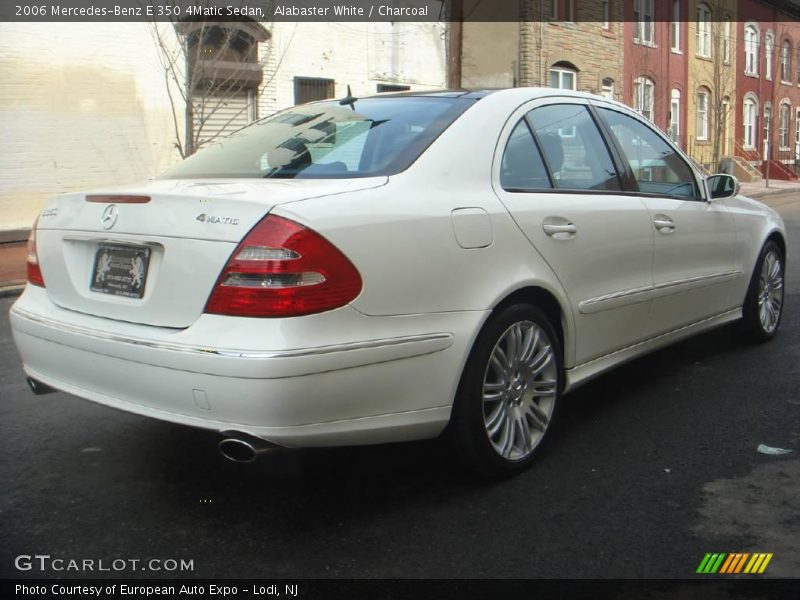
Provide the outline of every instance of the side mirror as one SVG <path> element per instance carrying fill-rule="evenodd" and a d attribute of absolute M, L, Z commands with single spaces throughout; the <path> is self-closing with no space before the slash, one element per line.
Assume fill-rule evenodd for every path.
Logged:
<path fill-rule="evenodd" d="M 716 174 L 706 178 L 711 200 L 720 199 L 736 196 L 740 191 L 741 185 L 734 176 L 726 174 Z"/>

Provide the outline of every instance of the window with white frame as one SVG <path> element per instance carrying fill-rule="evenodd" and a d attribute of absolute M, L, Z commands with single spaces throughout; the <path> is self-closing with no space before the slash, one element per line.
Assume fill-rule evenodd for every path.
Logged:
<path fill-rule="evenodd" d="M 654 91 L 655 89 L 653 81 L 646 77 L 642 76 L 635 79 L 633 86 L 633 108 L 643 116 L 652 121 L 654 118 Z"/>
<path fill-rule="evenodd" d="M 779 114 L 778 133 L 779 145 L 781 150 L 788 149 L 789 147 L 789 124 L 791 108 L 788 102 L 781 103 Z"/>
<path fill-rule="evenodd" d="M 550 70 L 550 87 L 553 88 L 575 90 L 577 89 L 577 74 L 576 70 L 562 65 L 554 65 Z"/>
<path fill-rule="evenodd" d="M 732 34 L 732 22 L 730 16 L 726 16 L 723 22 L 723 38 L 722 42 L 723 50 L 723 60 L 724 64 L 730 64 L 731 60 Z"/>
<path fill-rule="evenodd" d="M 752 149 L 755 147 L 756 137 L 756 117 L 758 113 L 758 109 L 756 101 L 751 96 L 744 99 L 743 108 L 743 146 L 747 149 Z"/>
<path fill-rule="evenodd" d="M 709 94 L 708 90 L 702 88 L 697 92 L 696 119 L 696 139 L 699 141 L 707 141 L 709 136 Z"/>
<path fill-rule="evenodd" d="M 696 38 L 697 54 L 702 57 L 711 57 L 711 12 L 707 4 L 697 4 L 697 21 Z"/>
<path fill-rule="evenodd" d="M 674 142 L 679 143 L 680 139 L 680 103 L 681 95 L 679 90 L 673 89 L 671 92 L 670 111 L 669 120 L 669 128 L 668 133 L 670 137 Z"/>
<path fill-rule="evenodd" d="M 771 32 L 768 32 L 765 37 L 765 75 L 767 79 L 772 79 L 772 75 L 773 67 L 772 69 L 774 48 L 774 38 Z M 744 40 L 748 40 L 746 36 Z"/>
<path fill-rule="evenodd" d="M 601 95 L 611 100 L 615 99 L 614 98 L 614 80 L 611 78 L 605 78 L 602 80 L 601 91 Z"/>
<path fill-rule="evenodd" d="M 757 75 L 758 71 L 758 32 L 753 25 L 748 25 L 745 27 L 744 38 L 745 64 L 745 74 Z"/>
<path fill-rule="evenodd" d="M 784 40 L 781 47 L 780 69 L 781 71 L 780 76 L 782 82 L 789 82 L 791 77 L 791 45 L 788 40 Z"/>
<path fill-rule="evenodd" d="M 611 17 L 610 0 L 602 0 L 602 5 L 603 29 L 608 30 L 610 29 Z"/>
<path fill-rule="evenodd" d="M 680 52 L 680 29 L 681 25 L 680 14 L 680 0 L 673 0 L 672 5 L 672 17 L 670 33 L 671 31 L 671 47 L 673 51 Z"/>
<path fill-rule="evenodd" d="M 654 45 L 654 27 L 653 23 L 654 5 L 653 0 L 634 0 L 633 10 L 634 32 L 634 41 L 643 44 Z"/>

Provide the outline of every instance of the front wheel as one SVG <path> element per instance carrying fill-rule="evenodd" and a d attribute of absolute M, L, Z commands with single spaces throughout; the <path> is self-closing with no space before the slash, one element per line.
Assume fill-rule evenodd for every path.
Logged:
<path fill-rule="evenodd" d="M 488 322 L 479 336 L 465 368 L 454 407 L 453 421 L 454 431 L 460 452 L 481 472 L 498 475 L 514 473 L 527 467 L 539 452 L 553 423 L 562 389 L 562 366 L 559 340 L 551 323 L 539 309 L 531 305 L 517 304 L 505 309 Z"/>
<path fill-rule="evenodd" d="M 756 264 L 751 280 L 743 311 L 743 323 L 746 332 L 753 341 L 763 342 L 773 338 L 778 329 L 782 313 L 784 294 L 784 266 L 783 253 L 775 242 L 769 241 L 763 247 Z"/>

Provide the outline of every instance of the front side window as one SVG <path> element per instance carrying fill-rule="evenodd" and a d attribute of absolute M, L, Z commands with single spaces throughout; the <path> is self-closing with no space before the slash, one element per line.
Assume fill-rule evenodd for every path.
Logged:
<path fill-rule="evenodd" d="M 541 107 L 531 111 L 527 116 L 540 146 L 556 188 L 561 189 L 586 190 L 620 190 L 619 179 L 605 143 L 593 119 L 585 106 L 572 104 L 559 104 Z"/>
<path fill-rule="evenodd" d="M 696 120 L 697 118 L 696 131 L 697 140 L 702 141 L 708 140 L 709 126 L 709 94 L 707 90 L 702 89 L 697 92 Z"/>
<path fill-rule="evenodd" d="M 699 196 L 693 171 L 679 154 L 662 138 L 652 129 L 633 117 L 608 108 L 599 108 L 598 110 L 623 153 L 623 157 L 630 168 L 638 184 L 640 192 L 682 198 Z"/>
<path fill-rule="evenodd" d="M 758 33 L 754 26 L 749 25 L 745 27 L 744 43 L 745 59 L 745 74 L 756 75 L 758 71 Z M 771 57 L 771 52 L 767 55 Z"/>
<path fill-rule="evenodd" d="M 633 88 L 633 108 L 647 119 L 654 120 L 654 83 L 649 79 L 645 77 L 639 77 L 634 81 Z"/>
<path fill-rule="evenodd" d="M 711 12 L 707 5 L 700 3 L 697 7 L 697 32 L 696 36 L 697 54 L 703 57 L 711 57 Z"/>
<path fill-rule="evenodd" d="M 505 191 L 518 192 L 532 191 L 551 188 L 552 185 L 540 153 L 536 145 L 526 120 L 522 119 L 515 127 L 507 143 L 501 163 L 500 183 Z"/>
<path fill-rule="evenodd" d="M 654 44 L 653 7 L 653 0 L 634 0 L 633 10 L 634 32 L 634 41 L 639 43 L 651 45 Z"/>
<path fill-rule="evenodd" d="M 161 178 L 349 178 L 396 174 L 411 165 L 433 141 L 460 115 L 473 104 L 475 100 L 446 97 L 389 97 L 364 98 L 346 106 L 337 101 L 320 102 L 298 106 L 279 112 L 212 144 L 164 173 Z"/>

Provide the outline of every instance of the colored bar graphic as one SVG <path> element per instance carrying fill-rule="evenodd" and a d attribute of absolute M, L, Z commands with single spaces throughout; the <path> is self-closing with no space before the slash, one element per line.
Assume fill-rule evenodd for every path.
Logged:
<path fill-rule="evenodd" d="M 768 564 L 773 557 L 773 553 L 706 553 L 696 571 L 699 574 L 760 574 L 764 573 Z"/>

